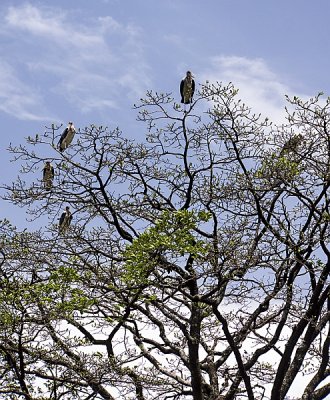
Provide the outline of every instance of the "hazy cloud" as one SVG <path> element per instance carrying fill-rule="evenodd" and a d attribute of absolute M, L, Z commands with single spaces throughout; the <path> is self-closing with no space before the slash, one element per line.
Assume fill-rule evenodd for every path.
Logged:
<path fill-rule="evenodd" d="M 11 67 L 12 84 L 16 80 L 15 75 L 29 74 L 29 90 L 32 97 L 35 101 L 31 103 L 27 100 L 21 102 L 21 113 L 20 118 L 25 118 L 28 113 L 24 106 L 29 104 L 30 107 L 36 106 L 35 114 L 38 115 L 39 109 L 37 102 L 47 104 L 46 93 L 39 93 L 34 90 L 34 82 L 42 81 L 42 87 L 47 87 L 47 97 L 54 96 L 62 98 L 64 102 L 68 102 L 78 110 L 86 112 L 119 107 L 121 102 L 128 99 L 132 103 L 142 96 L 150 85 L 149 68 L 144 59 L 144 50 L 140 34 L 140 29 L 131 24 L 123 25 L 110 16 L 105 16 L 97 19 L 79 22 L 74 16 L 57 8 L 45 7 L 40 8 L 31 4 L 27 4 L 17 7 L 9 7 L 3 21 L 2 34 L 9 34 L 20 53 L 19 58 L 13 59 L 7 56 L 6 61 Z M 7 108 L 1 108 L 6 112 Z"/>
<path fill-rule="evenodd" d="M 16 76 L 11 66 L 4 62 L 0 62 L 0 110 L 21 120 L 40 120 L 51 119 L 45 110 L 43 110 L 42 101 L 42 97 L 37 90 L 33 90 Z"/>
<path fill-rule="evenodd" d="M 271 70 L 263 59 L 251 59 L 243 57 L 231 56 L 218 56 L 212 58 L 207 69 L 200 74 L 199 79 L 202 83 L 207 80 L 211 82 L 220 81 L 225 83 L 232 82 L 239 90 L 238 97 L 242 99 L 256 114 L 260 113 L 274 122 L 279 123 L 284 121 L 285 113 L 284 109 L 285 103 L 285 95 L 293 95 L 292 90 L 289 86 L 282 82 L 280 77 Z"/>
<path fill-rule="evenodd" d="M 8 12 L 5 18 L 8 27 L 19 30 L 24 31 L 28 34 L 34 35 L 41 40 L 54 42 L 60 47 L 65 47 L 71 51 L 73 47 L 86 50 L 86 48 L 93 48 L 93 46 L 99 46 L 104 44 L 103 37 L 88 31 L 82 27 L 76 30 L 75 23 L 68 15 L 58 9 L 39 9 L 35 6 L 28 4 L 20 7 L 9 7 Z"/>

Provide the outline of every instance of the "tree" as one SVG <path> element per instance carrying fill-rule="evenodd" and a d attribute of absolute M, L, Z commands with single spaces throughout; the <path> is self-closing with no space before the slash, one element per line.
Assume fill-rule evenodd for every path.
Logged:
<path fill-rule="evenodd" d="M 287 122 L 280 126 L 274 126 L 236 99 L 238 91 L 231 85 L 218 84 L 202 86 L 190 108 L 185 111 L 167 94 L 149 92 L 137 107 L 139 120 L 147 125 L 146 141 L 142 143 L 125 138 L 119 129 L 91 126 L 79 131 L 69 149 L 61 154 L 56 149 L 60 127 L 53 125 L 42 135 L 28 139 L 26 145 L 9 148 L 15 160 L 22 164 L 21 175 L 12 185 L 6 185 L 5 199 L 26 209 L 30 219 L 44 224 L 38 231 L 20 232 L 6 221 L 2 222 L 1 229 L 0 392 L 9 399 L 190 399 L 199 400 L 264 399 L 279 400 L 297 398 L 290 389 L 299 378 L 303 400 L 319 400 L 329 396 L 330 261 L 329 232 L 330 137 L 328 133 L 330 100 L 322 101 L 321 94 L 307 101 L 288 97 Z M 52 190 L 45 190 L 39 175 L 50 148 L 53 153 L 51 161 L 56 169 Z M 58 234 L 58 217 L 67 204 L 74 215 L 69 231 L 62 235 Z M 295 135 L 303 135 L 302 144 L 281 152 L 284 144 Z"/>

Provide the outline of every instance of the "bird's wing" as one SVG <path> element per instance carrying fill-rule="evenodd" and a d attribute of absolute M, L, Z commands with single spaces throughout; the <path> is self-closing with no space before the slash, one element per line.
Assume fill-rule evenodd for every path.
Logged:
<path fill-rule="evenodd" d="M 183 96 L 184 82 L 184 80 L 181 80 L 180 87 L 180 92 L 181 96 Z"/>
<path fill-rule="evenodd" d="M 68 128 L 65 128 L 65 129 L 62 134 L 59 141 L 59 143 L 60 145 L 66 136 L 67 136 L 68 132 Z"/>
<path fill-rule="evenodd" d="M 59 225 L 62 225 L 64 221 L 65 217 L 65 215 L 67 214 L 63 213 L 62 214 L 59 221 Z"/>

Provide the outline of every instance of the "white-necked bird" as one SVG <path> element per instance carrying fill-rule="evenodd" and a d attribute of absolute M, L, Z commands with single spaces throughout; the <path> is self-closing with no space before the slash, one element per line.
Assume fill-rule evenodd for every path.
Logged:
<path fill-rule="evenodd" d="M 62 234 L 66 233 L 66 232 L 70 226 L 73 217 L 70 211 L 70 207 L 68 206 L 66 206 L 65 212 L 62 213 L 59 222 L 59 233 Z"/>
<path fill-rule="evenodd" d="M 72 141 L 76 131 L 74 127 L 73 122 L 69 122 L 67 127 L 66 128 L 63 132 L 58 143 L 58 147 L 60 152 L 62 152 L 70 145 Z"/>

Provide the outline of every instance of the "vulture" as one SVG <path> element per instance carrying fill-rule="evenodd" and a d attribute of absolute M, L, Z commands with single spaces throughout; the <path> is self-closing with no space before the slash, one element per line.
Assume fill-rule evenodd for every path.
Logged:
<path fill-rule="evenodd" d="M 295 134 L 297 135 L 292 136 L 283 146 L 280 153 L 280 157 L 286 154 L 291 153 L 295 153 L 298 149 L 303 140 L 303 135 L 299 134 Z"/>
<path fill-rule="evenodd" d="M 46 161 L 45 165 L 43 169 L 43 182 L 45 189 L 49 190 L 52 188 L 54 177 L 54 168 L 51 164 L 50 161 Z"/>
<path fill-rule="evenodd" d="M 59 221 L 59 233 L 62 234 L 66 233 L 71 223 L 72 219 L 72 214 L 71 214 L 69 206 L 67 206 L 65 210 L 62 214 Z"/>
<path fill-rule="evenodd" d="M 192 103 L 192 99 L 194 94 L 195 88 L 195 82 L 193 78 L 192 73 L 189 71 L 186 72 L 186 77 L 181 81 L 180 85 L 181 103 L 187 104 Z"/>
<path fill-rule="evenodd" d="M 73 122 L 69 122 L 67 127 L 63 132 L 58 143 L 58 147 L 60 152 L 62 152 L 70 145 L 72 141 L 76 131 L 74 127 Z"/>

